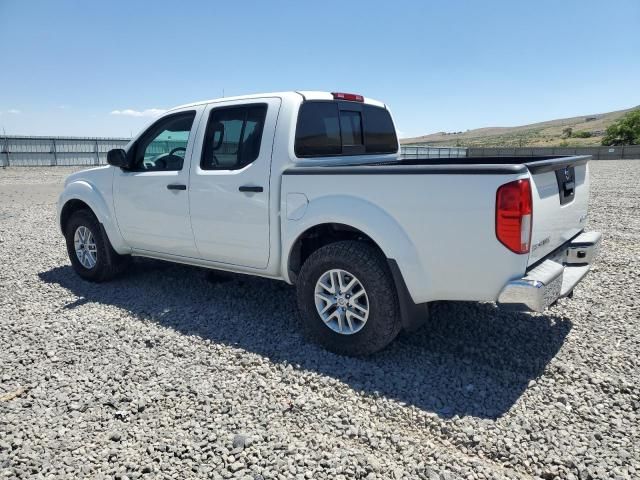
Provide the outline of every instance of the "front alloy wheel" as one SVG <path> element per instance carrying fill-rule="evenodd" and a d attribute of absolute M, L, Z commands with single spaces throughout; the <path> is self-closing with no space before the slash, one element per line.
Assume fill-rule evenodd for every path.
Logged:
<path fill-rule="evenodd" d="M 129 256 L 120 255 L 114 250 L 96 217 L 90 210 L 79 210 L 72 213 L 64 228 L 68 255 L 73 268 L 78 275 L 86 280 L 97 282 L 109 280 L 122 271 L 128 263 Z"/>
<path fill-rule="evenodd" d="M 97 264 L 97 249 L 93 233 L 86 226 L 82 225 L 76 229 L 74 236 L 74 243 L 75 251 L 78 261 L 87 269 L 91 269 Z"/>

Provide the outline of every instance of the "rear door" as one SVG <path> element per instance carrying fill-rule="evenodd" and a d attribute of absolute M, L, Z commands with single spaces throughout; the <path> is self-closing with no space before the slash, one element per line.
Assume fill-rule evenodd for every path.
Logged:
<path fill-rule="evenodd" d="M 533 181 L 532 195 L 533 199 L 533 217 L 531 251 L 529 259 L 529 265 L 535 263 L 566 242 L 583 230 L 587 217 L 589 190 L 589 181 L 587 157 L 576 157 L 572 158 L 549 160 L 527 165 L 532 175 Z"/>
<path fill-rule="evenodd" d="M 262 269 L 267 267 L 269 256 L 269 208 L 271 156 L 277 118 L 281 102 L 279 97 L 215 103 L 207 106 L 197 136 L 193 157 L 190 181 L 190 206 L 191 224 L 200 258 L 214 262 Z"/>

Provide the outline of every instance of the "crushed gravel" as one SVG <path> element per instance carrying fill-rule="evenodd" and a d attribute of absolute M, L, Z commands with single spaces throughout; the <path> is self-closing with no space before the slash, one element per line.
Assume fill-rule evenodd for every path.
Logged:
<path fill-rule="evenodd" d="M 588 228 L 604 232 L 600 261 L 576 290 L 574 299 L 564 299 L 543 315 L 504 313 L 491 304 L 436 304 L 428 324 L 416 333 L 405 335 L 380 354 L 368 359 L 341 358 L 306 342 L 299 334 L 293 288 L 278 282 L 239 276 L 209 275 L 205 270 L 139 259 L 125 276 L 104 285 L 84 283 L 72 271 L 55 220 L 55 200 L 68 169 L 32 168 L 0 170 L 0 478 L 90 478 L 391 479 L 640 479 L 640 300 L 640 161 L 592 161 L 592 201 Z"/>

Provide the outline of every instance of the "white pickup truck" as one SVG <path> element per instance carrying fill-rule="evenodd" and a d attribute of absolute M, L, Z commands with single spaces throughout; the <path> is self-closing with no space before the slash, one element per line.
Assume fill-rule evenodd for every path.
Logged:
<path fill-rule="evenodd" d="M 448 159 L 402 158 L 391 115 L 384 103 L 355 94 L 300 91 L 235 97 L 198 102 L 171 109 L 146 128 L 124 148 L 108 151 L 109 165 L 75 173 L 67 179 L 58 204 L 59 221 L 73 268 L 84 280 L 104 281 L 121 272 L 130 256 L 141 256 L 276 279 L 297 285 L 297 298 L 304 330 L 331 351 L 352 355 L 368 354 L 384 348 L 403 329 L 415 329 L 426 317 L 428 303 L 439 300 L 496 301 L 500 306 L 540 312 L 560 298 L 569 295 L 591 266 L 601 239 L 599 232 L 584 233 L 589 190 L 588 157 L 466 158 Z"/>

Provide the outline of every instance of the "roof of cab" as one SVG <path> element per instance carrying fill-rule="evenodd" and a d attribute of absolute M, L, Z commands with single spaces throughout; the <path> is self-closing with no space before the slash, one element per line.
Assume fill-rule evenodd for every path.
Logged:
<path fill-rule="evenodd" d="M 225 97 L 199 101 L 186 104 L 170 108 L 168 111 L 191 107 L 192 107 L 204 104 L 215 103 L 226 101 L 247 100 L 272 97 L 285 98 L 301 98 L 305 100 L 334 100 L 332 93 L 321 91 L 287 91 L 285 92 L 259 93 L 240 96 Z M 364 103 L 386 108 L 385 104 L 379 101 L 364 96 Z"/>

